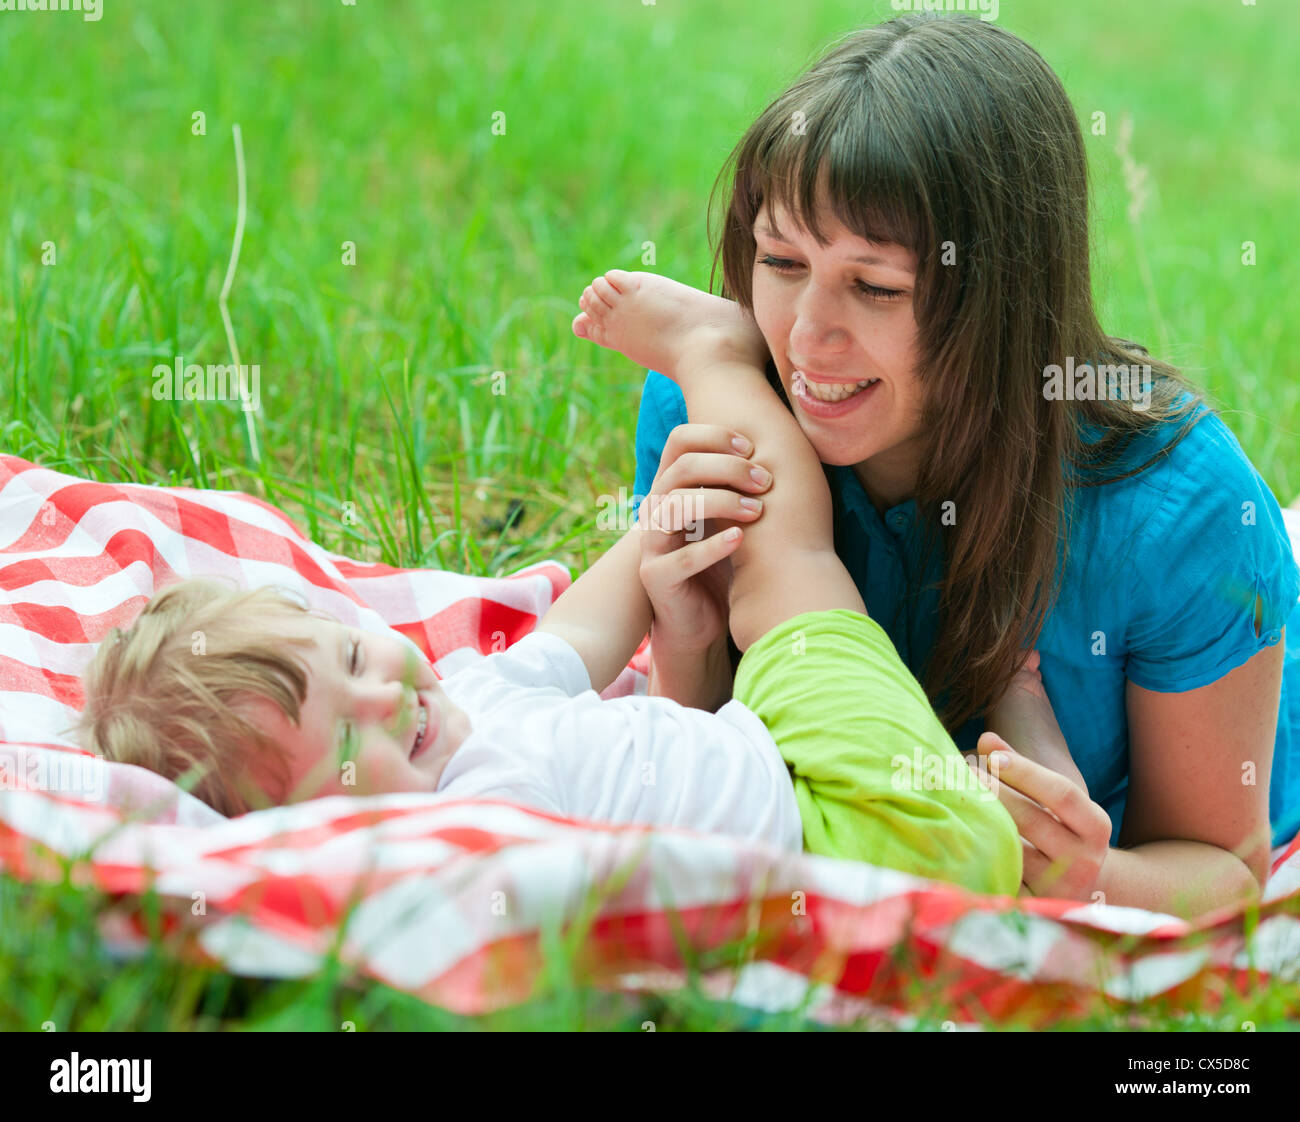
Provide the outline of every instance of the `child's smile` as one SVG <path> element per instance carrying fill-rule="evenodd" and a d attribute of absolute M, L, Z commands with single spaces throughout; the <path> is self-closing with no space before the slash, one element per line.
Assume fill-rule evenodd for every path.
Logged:
<path fill-rule="evenodd" d="M 300 656 L 308 671 L 308 689 L 297 726 L 273 702 L 258 700 L 262 729 L 285 749 L 291 766 L 289 787 L 280 793 L 270 790 L 272 772 L 259 770 L 253 778 L 279 803 L 337 794 L 364 795 L 400 791 L 435 791 L 445 766 L 470 731 L 469 718 L 445 695 L 431 666 L 394 635 L 373 634 L 313 615 L 285 622 L 286 633 L 312 640 Z"/>

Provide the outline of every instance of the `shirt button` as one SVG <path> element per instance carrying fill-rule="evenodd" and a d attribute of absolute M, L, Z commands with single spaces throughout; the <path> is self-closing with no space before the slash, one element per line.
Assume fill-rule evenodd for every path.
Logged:
<path fill-rule="evenodd" d="M 1264 638 L 1270 645 L 1275 644 L 1281 639 L 1281 631 L 1273 629 L 1265 633 Z"/>
<path fill-rule="evenodd" d="M 908 525 L 908 516 L 903 512 L 894 512 L 889 515 L 888 520 L 889 524 L 894 530 L 899 531 L 903 530 Z"/>

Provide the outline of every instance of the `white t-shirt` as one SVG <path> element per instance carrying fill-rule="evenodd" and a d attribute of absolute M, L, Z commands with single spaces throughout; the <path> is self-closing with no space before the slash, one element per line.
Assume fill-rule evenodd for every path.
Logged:
<path fill-rule="evenodd" d="M 473 729 L 450 760 L 439 781 L 438 792 L 461 797 L 496 797 L 566 816 L 608 822 L 682 827 L 762 841 L 796 852 L 802 851 L 802 827 L 788 769 L 764 723 L 737 699 L 729 700 L 716 714 L 683 706 L 668 698 L 639 695 L 603 700 L 593 689 L 579 652 L 556 634 L 533 631 L 509 648 L 453 673 L 440 683 L 450 699 L 468 715 Z"/>

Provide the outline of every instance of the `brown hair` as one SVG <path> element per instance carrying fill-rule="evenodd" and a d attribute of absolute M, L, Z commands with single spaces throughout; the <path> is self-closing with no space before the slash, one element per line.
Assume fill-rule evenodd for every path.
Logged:
<path fill-rule="evenodd" d="M 248 702 L 257 697 L 270 699 L 296 725 L 307 693 L 308 670 L 291 648 L 309 645 L 309 640 L 279 634 L 276 624 L 308 610 L 281 590 L 268 587 L 245 591 L 210 579 L 187 579 L 156 592 L 129 630 L 114 629 L 99 647 L 85 675 L 86 703 L 76 730 L 80 743 L 108 760 L 141 766 L 187 786 L 193 778 L 192 794 L 228 817 L 274 803 L 251 777 L 266 763 L 284 792 L 290 779 L 288 761 L 282 748 L 258 729 Z"/>
<path fill-rule="evenodd" d="M 941 537 L 944 562 L 938 636 L 925 668 L 924 687 L 951 734 L 1003 694 L 1027 647 L 1034 645 L 1057 593 L 1059 544 L 1069 542 L 1070 487 L 1106 483 L 1138 473 L 1187 435 L 1201 397 L 1173 366 L 1151 359 L 1139 345 L 1106 334 L 1098 322 L 1091 293 L 1086 154 L 1078 121 L 1059 79 L 1039 54 L 1016 36 L 978 18 L 917 12 L 847 35 L 766 107 L 732 152 L 713 190 L 735 173 L 713 261 L 723 272 L 723 294 L 752 312 L 753 221 L 770 196 L 823 246 L 829 241 L 817 223 L 818 205 L 827 205 L 845 227 L 866 240 L 904 246 L 918 255 L 914 311 L 918 329 L 918 375 L 923 391 L 922 464 L 914 496 L 921 519 Z M 1150 409 L 1141 413 L 1124 400 L 1047 400 L 1044 369 L 1069 357 L 1078 362 L 1150 366 Z M 1155 424 L 1183 420 L 1170 442 L 1132 470 L 1119 469 L 1125 450 Z M 956 524 L 939 529 L 943 502 L 953 501 Z M 772 362 L 767 377 L 789 408 Z M 1085 442 L 1084 424 L 1098 426 L 1102 439 Z M 956 259 L 944 264 L 944 243 L 951 243 Z"/>

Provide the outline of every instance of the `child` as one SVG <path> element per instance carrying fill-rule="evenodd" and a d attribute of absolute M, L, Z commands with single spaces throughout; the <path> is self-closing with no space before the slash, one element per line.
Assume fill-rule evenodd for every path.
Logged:
<path fill-rule="evenodd" d="M 228 815 L 258 804 L 324 795 L 414 791 L 509 799 L 568 816 L 727 833 L 792 849 L 861 860 L 991 893 L 1015 893 L 1021 882 L 1021 843 L 1009 814 L 970 771 L 832 550 L 829 494 L 814 451 L 766 384 L 751 342 L 673 288 L 714 300 L 660 277 L 612 272 L 622 288 L 575 320 L 575 331 L 677 378 L 693 420 L 724 421 L 747 432 L 775 480 L 763 519 L 734 541 L 720 534 L 688 548 L 730 555 L 734 573 L 729 626 L 742 655 L 732 698 L 714 714 L 659 697 L 634 696 L 604 701 L 597 696 L 621 671 L 650 627 L 653 612 L 638 575 L 650 511 L 558 599 L 529 636 L 440 682 L 400 635 L 369 635 L 305 612 L 271 592 L 227 593 L 191 581 L 158 594 L 129 633 L 103 645 L 88 675 L 83 735 L 102 754 L 177 776 L 196 764 L 206 774 L 196 791 Z M 204 634 L 204 654 L 190 653 L 194 632 Z"/>

